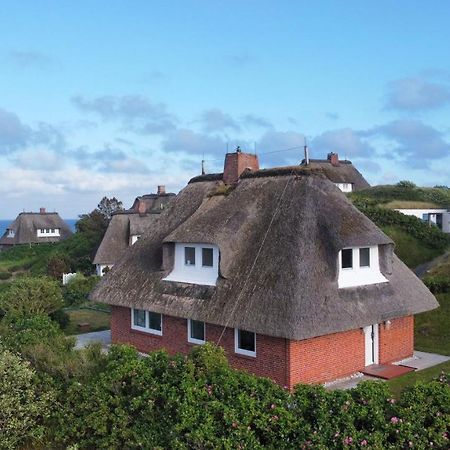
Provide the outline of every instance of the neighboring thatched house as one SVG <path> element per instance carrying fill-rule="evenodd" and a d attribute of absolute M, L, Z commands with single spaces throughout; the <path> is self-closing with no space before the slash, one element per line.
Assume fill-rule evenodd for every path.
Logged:
<path fill-rule="evenodd" d="M 342 191 L 347 193 L 364 189 L 371 187 L 368 183 L 359 171 L 353 165 L 351 161 L 345 160 L 339 160 L 339 157 L 337 153 L 329 153 L 326 160 L 313 159 L 309 160 L 308 167 L 312 168 L 321 169 L 326 176 Z M 306 162 L 304 159 L 301 166 L 305 166 Z"/>
<path fill-rule="evenodd" d="M 101 276 L 115 264 L 130 246 L 137 242 L 146 229 L 150 227 L 170 201 L 175 197 L 175 193 L 165 193 L 165 187 L 161 185 L 158 188 L 157 194 L 148 194 L 137 197 L 129 210 L 119 211 L 113 214 L 104 237 L 98 249 L 94 259 L 97 274 Z"/>
<path fill-rule="evenodd" d="M 301 166 L 259 170 L 257 156 L 237 152 L 226 155 L 224 173 L 196 177 L 182 190 L 138 243 L 132 247 L 99 284 L 92 294 L 92 299 L 112 306 L 111 326 L 113 343 L 130 343 L 144 353 L 163 348 L 172 353 L 188 353 L 193 345 L 211 341 L 223 346 L 232 366 L 271 378 L 281 385 L 291 387 L 300 382 L 324 382 L 352 374 L 369 365 L 397 361 L 413 355 L 413 315 L 436 308 L 438 304 L 426 287 L 395 255 L 393 241 L 352 205 L 346 197 L 327 177 L 323 169 Z"/>
<path fill-rule="evenodd" d="M 40 213 L 28 212 L 20 213 L 17 217 L 7 228 L 0 240 L 0 249 L 6 249 L 16 245 L 32 244 L 51 243 L 58 242 L 66 239 L 72 235 L 69 225 L 62 220 L 57 212 L 50 213 L 46 212 L 45 208 L 40 208 Z"/>

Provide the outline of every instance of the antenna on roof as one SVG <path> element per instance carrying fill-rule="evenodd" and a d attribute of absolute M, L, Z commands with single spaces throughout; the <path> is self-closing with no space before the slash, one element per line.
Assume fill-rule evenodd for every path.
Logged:
<path fill-rule="evenodd" d="M 201 164 L 201 174 L 204 175 L 205 175 L 205 161 L 206 160 L 202 159 Z"/>
<path fill-rule="evenodd" d="M 307 144 L 307 139 L 305 135 L 304 140 L 304 153 L 305 165 L 309 165 L 309 150 Z"/>

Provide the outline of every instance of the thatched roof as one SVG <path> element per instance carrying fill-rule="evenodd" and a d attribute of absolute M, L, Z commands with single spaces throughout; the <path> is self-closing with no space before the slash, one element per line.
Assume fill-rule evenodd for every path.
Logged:
<path fill-rule="evenodd" d="M 339 160 L 338 166 L 333 165 L 330 160 L 311 159 L 308 166 L 314 169 L 321 169 L 326 176 L 334 183 L 352 183 L 354 191 L 365 189 L 370 187 L 370 185 L 352 163 L 350 160 Z"/>
<path fill-rule="evenodd" d="M 156 220 L 160 214 L 158 213 L 149 214 L 127 213 L 128 214 L 121 213 L 113 215 L 100 245 L 96 253 L 93 264 L 115 264 L 130 246 L 130 236 L 135 235 L 142 235 Z"/>
<path fill-rule="evenodd" d="M 349 202 L 344 194 L 319 171 L 298 167 L 294 170 L 265 172 L 266 176 L 245 174 L 236 186 L 225 188 L 221 181 L 203 181 L 198 177 L 188 184 L 161 214 L 159 219 L 102 280 L 91 296 L 93 300 L 115 305 L 147 309 L 164 314 L 195 319 L 218 325 L 237 327 L 267 335 L 295 339 L 303 339 L 356 328 L 438 307 L 436 300 L 423 284 L 392 252 L 393 242 Z M 219 278 L 216 287 L 161 281 L 172 271 L 166 260 L 163 268 L 163 246 L 171 246 L 173 242 L 191 242 L 217 244 L 220 250 Z M 338 289 L 337 278 L 338 251 L 346 246 L 381 245 L 381 269 L 390 282 L 362 287 Z"/>
<path fill-rule="evenodd" d="M 164 193 L 162 194 L 147 194 L 140 196 L 135 199 L 131 208 L 127 210 L 117 211 L 112 217 L 102 241 L 96 253 L 93 264 L 115 264 L 121 257 L 130 245 L 130 236 L 143 235 L 147 229 L 153 225 L 163 210 L 175 196 L 177 194 L 171 193 Z"/>
<path fill-rule="evenodd" d="M 70 227 L 61 218 L 58 213 L 54 212 L 50 213 L 44 212 L 45 213 L 24 212 L 19 214 L 15 220 L 9 225 L 0 240 L 0 246 L 40 243 L 48 243 L 57 242 L 68 238 L 72 233 Z M 37 237 L 37 229 L 60 229 L 60 236 L 48 237 L 50 236 Z M 8 230 L 14 230 L 15 237 L 7 237 Z"/>

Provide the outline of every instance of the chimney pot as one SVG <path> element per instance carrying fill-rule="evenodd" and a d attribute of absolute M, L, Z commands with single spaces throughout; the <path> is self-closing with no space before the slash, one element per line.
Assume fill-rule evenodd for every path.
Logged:
<path fill-rule="evenodd" d="M 157 189 L 157 193 L 158 195 L 162 195 L 166 193 L 165 185 L 158 185 Z"/>
<path fill-rule="evenodd" d="M 259 163 L 257 155 L 253 154 L 245 153 L 238 147 L 235 153 L 227 153 L 225 157 L 224 169 L 223 176 L 223 180 L 225 184 L 231 184 L 236 183 L 239 179 L 240 175 L 247 169 L 254 171 L 259 170 Z"/>
<path fill-rule="evenodd" d="M 46 212 L 46 208 L 45 207 L 41 207 L 40 210 L 40 214 L 45 214 Z"/>
<path fill-rule="evenodd" d="M 327 158 L 333 166 L 339 166 L 339 157 L 337 153 L 331 152 L 327 155 Z"/>

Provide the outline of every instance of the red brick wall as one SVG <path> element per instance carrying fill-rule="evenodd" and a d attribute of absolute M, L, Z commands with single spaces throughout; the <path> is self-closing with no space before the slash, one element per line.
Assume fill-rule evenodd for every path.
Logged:
<path fill-rule="evenodd" d="M 146 353 L 159 349 L 166 349 L 170 354 L 181 353 L 187 353 L 196 345 L 187 342 L 187 320 L 170 316 L 163 315 L 163 335 L 159 336 L 131 329 L 131 309 L 113 306 L 111 320 L 112 343 L 128 343 L 134 346 L 140 351 Z M 234 329 L 227 328 L 219 344 L 224 348 L 231 365 L 235 368 L 248 371 L 259 376 L 269 377 L 282 386 L 286 385 L 286 359 L 287 343 L 286 339 L 260 335 L 256 336 L 256 346 L 257 358 L 234 353 Z M 217 342 L 224 327 L 220 326 L 205 324 L 206 341 Z"/>
<path fill-rule="evenodd" d="M 385 363 L 394 362 L 412 356 L 414 348 L 414 317 L 412 316 L 405 317 L 392 320 L 390 326 L 382 324 L 379 325 L 379 362 L 383 364 Z"/>
<path fill-rule="evenodd" d="M 364 354 L 364 335 L 362 329 L 358 329 L 349 331 L 322 336 L 316 338 L 299 341 L 290 341 L 290 361 L 289 384 L 291 387 L 299 383 L 321 383 L 350 375 L 362 369 L 365 363 Z"/>
<path fill-rule="evenodd" d="M 282 386 L 292 387 L 298 383 L 321 383 L 350 375 L 364 368 L 365 360 L 364 334 L 362 328 L 300 341 L 294 341 L 261 335 L 256 335 L 256 358 L 235 354 L 234 349 L 234 329 L 227 328 L 219 344 L 224 348 L 231 365 L 235 368 L 270 378 Z M 111 323 L 112 343 L 128 343 L 145 353 L 164 348 L 171 354 L 180 353 L 188 353 L 195 344 L 187 343 L 187 320 L 170 316 L 163 316 L 163 336 L 158 336 L 131 329 L 131 309 L 113 306 L 112 310 Z M 391 320 L 389 331 L 383 323 L 379 327 L 379 341 L 380 363 L 396 361 L 411 355 L 413 351 L 413 317 Z M 217 342 L 224 327 L 209 324 L 205 324 L 206 341 Z"/>

